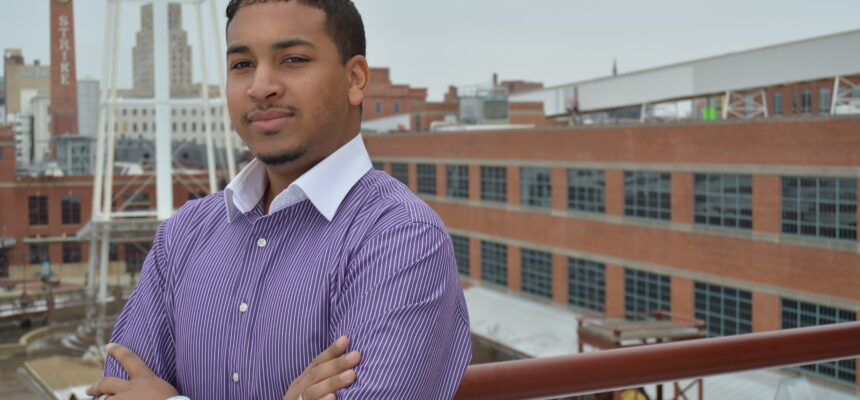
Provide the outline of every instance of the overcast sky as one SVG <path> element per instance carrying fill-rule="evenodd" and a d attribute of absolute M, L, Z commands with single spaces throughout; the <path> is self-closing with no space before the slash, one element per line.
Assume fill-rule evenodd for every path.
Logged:
<path fill-rule="evenodd" d="M 608 75 L 616 57 L 620 73 L 860 28 L 860 0 L 727 0 L 706 2 L 693 0 L 599 0 L 355 0 L 365 22 L 368 40 L 368 56 L 371 66 L 389 66 L 393 82 L 430 88 L 430 100 L 440 100 L 448 85 L 488 84 L 494 71 L 504 80 L 523 79 L 553 85 Z M 49 63 L 49 0 L 0 0 L 0 48 L 21 48 L 28 63 L 35 59 Z M 102 52 L 106 0 L 74 0 L 78 66 L 78 77 L 101 78 Z M 120 86 L 130 87 L 131 55 L 135 33 L 139 28 L 139 2 L 122 6 L 122 28 L 120 54 Z M 196 57 L 199 40 L 192 6 L 184 6 L 183 17 Z M 216 0 L 222 30 L 226 20 L 222 14 L 228 0 Z M 206 33 L 207 42 L 223 39 L 223 34 Z M 210 63 L 219 62 L 209 46 Z"/>

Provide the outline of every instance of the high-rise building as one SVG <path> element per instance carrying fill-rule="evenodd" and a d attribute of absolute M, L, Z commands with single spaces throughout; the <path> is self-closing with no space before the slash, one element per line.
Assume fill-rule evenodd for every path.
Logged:
<path fill-rule="evenodd" d="M 192 97 L 199 94 L 192 84 L 192 60 L 191 47 L 188 43 L 187 33 L 182 27 L 182 12 L 181 4 L 171 3 L 168 8 L 168 20 L 170 55 L 170 91 L 171 97 Z M 154 58 L 153 9 L 151 4 L 141 5 L 141 29 L 136 36 L 136 44 L 133 49 L 133 89 L 129 95 L 133 97 L 154 97 Z"/>

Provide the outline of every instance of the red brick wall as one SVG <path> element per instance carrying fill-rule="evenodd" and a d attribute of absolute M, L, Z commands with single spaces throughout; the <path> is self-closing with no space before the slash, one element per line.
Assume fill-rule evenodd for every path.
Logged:
<path fill-rule="evenodd" d="M 371 157 L 414 158 L 430 162 L 434 159 L 479 160 L 494 164 L 507 160 L 551 162 L 589 162 L 605 164 L 606 217 L 623 217 L 623 169 L 638 169 L 657 163 L 672 166 L 672 223 L 652 226 L 630 218 L 614 222 L 536 212 L 509 211 L 495 207 L 476 207 L 443 201 L 429 202 L 451 228 L 620 259 L 665 266 L 705 276 L 719 276 L 755 284 L 851 301 L 860 301 L 855 282 L 860 282 L 860 253 L 818 246 L 786 244 L 779 240 L 751 240 L 738 235 L 705 233 L 690 227 L 693 222 L 693 172 L 685 166 L 709 171 L 708 165 L 770 168 L 824 167 L 855 168 L 860 164 L 860 118 L 840 118 L 813 120 L 770 120 L 753 122 L 659 125 L 466 133 L 374 136 L 366 138 Z M 781 236 L 781 186 L 778 172 L 756 173 L 753 168 L 753 233 Z M 754 329 L 761 330 L 779 328 L 779 297 L 754 291 Z M 623 265 L 606 265 L 607 314 L 623 312 Z M 692 280 L 673 275 L 673 310 L 692 316 Z M 566 210 L 566 167 L 552 168 L 552 208 Z M 563 257 L 554 254 L 554 301 L 565 302 Z M 519 165 L 508 165 L 508 205 L 519 205 Z M 480 165 L 470 164 L 470 200 L 480 200 Z M 511 288 L 519 289 L 519 248 L 510 252 Z M 479 241 L 473 240 L 474 254 L 478 253 Z M 479 268 L 480 257 L 474 257 L 475 268 Z"/>

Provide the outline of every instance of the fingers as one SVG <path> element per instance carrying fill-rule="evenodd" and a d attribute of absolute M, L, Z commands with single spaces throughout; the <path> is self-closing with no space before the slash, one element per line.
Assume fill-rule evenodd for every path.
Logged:
<path fill-rule="evenodd" d="M 349 341 L 346 336 L 341 336 L 325 350 L 321 353 L 308 365 L 307 369 L 314 367 L 319 364 L 335 359 L 343 353 L 347 349 Z"/>
<path fill-rule="evenodd" d="M 304 399 L 334 400 L 336 397 L 334 393 L 339 390 L 347 387 L 354 383 L 356 378 L 355 370 L 349 369 L 347 370 L 313 385 L 306 390 L 303 396 Z"/>
<path fill-rule="evenodd" d="M 359 352 L 353 351 L 335 359 L 324 362 L 314 367 L 309 369 L 306 377 L 308 386 L 304 393 L 307 399 L 316 399 L 321 398 L 325 395 L 332 394 L 338 390 L 346 387 L 350 385 L 355 381 L 356 375 L 353 369 L 360 361 L 361 357 Z"/>
<path fill-rule="evenodd" d="M 105 394 L 113 395 L 128 389 L 130 382 L 122 379 L 109 377 L 107 378 L 103 378 L 99 381 L 86 389 L 86 394 L 92 396 L 99 396 Z"/>
<path fill-rule="evenodd" d="M 127 374 L 132 378 L 144 377 L 149 375 L 153 375 L 153 373 L 147 366 L 142 359 L 129 349 L 119 344 L 111 343 L 106 346 L 107 352 L 117 360 L 124 369 Z"/>

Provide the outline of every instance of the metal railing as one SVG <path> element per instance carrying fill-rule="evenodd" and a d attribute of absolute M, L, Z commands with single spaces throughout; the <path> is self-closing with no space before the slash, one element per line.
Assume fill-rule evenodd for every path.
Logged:
<path fill-rule="evenodd" d="M 642 346 L 571 355 L 474 365 L 467 369 L 454 399 L 524 399 L 571 396 L 721 374 L 768 368 L 792 366 L 860 356 L 860 321 L 829 325 Z"/>

